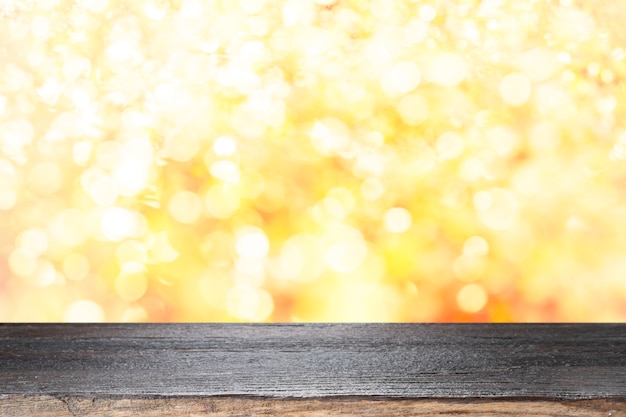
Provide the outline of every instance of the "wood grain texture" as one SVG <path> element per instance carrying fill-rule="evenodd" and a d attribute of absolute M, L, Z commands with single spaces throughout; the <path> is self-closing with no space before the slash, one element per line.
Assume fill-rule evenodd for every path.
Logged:
<path fill-rule="evenodd" d="M 0 324 L 0 416 L 46 415 L 117 416 L 128 415 L 163 416 L 248 415 L 252 408 L 257 415 L 317 416 L 322 415 L 516 415 L 545 416 L 560 415 L 595 416 L 626 415 L 626 324 L 505 324 L 326 324 L 282 325 L 206 324 L 92 325 L 32 325 Z"/>
<path fill-rule="evenodd" d="M 212 324 L 86 325 L 20 325 L 0 324 L 0 393 L 26 395 L 34 393 L 56 395 L 175 395 L 192 396 L 244 395 L 279 397 L 368 396 L 416 398 L 502 397 L 534 397 L 556 399 L 626 398 L 626 325 L 534 325 L 346 324 L 266 325 Z"/>
<path fill-rule="evenodd" d="M 521 400 L 447 399 L 431 400 L 342 398 L 334 397 L 322 399 L 283 399 L 224 397 L 200 398 L 194 397 L 153 398 L 144 399 L 25 397 L 0 399 L 0 415 L 14 417 L 200 417 L 208 416 L 219 417 L 276 416 L 303 417 L 342 416 L 389 417 L 393 416 L 414 417 L 446 417 L 450 416 L 483 417 L 517 416 L 532 417 L 626 417 L 626 404 L 609 400 L 555 401 Z"/>

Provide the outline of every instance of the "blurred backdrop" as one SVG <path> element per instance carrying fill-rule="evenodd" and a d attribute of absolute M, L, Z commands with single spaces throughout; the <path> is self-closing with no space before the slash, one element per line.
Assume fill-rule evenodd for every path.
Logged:
<path fill-rule="evenodd" d="M 421 0 L 2 0 L 0 10 L 0 321 L 623 321 L 626 317 L 626 5 L 623 0 L 583 1 Z"/>

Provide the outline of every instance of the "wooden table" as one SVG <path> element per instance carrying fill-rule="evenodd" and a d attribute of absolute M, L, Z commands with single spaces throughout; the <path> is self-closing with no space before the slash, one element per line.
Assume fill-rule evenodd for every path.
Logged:
<path fill-rule="evenodd" d="M 0 416 L 170 416 L 322 416 L 326 415 L 373 416 L 626 416 L 626 324 L 326 324 L 282 325 L 214 324 L 148 324 L 144 325 L 94 324 L 76 325 L 0 324 Z"/>

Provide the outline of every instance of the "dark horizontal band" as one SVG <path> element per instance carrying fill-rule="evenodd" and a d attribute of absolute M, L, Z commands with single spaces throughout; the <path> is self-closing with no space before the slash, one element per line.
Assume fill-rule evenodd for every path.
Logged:
<path fill-rule="evenodd" d="M 490 398 L 565 400 L 592 399 L 626 400 L 626 325 L 620 324 L 318 324 L 288 325 L 206 324 L 146 324 L 138 325 L 102 324 L 5 324 L 0 326 L 0 396 L 37 396 L 168 397 L 206 397 L 239 395 L 282 398 L 367 397 L 419 399 Z"/>

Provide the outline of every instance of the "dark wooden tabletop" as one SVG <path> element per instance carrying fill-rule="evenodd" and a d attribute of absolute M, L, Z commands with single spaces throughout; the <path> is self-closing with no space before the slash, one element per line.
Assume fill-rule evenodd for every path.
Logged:
<path fill-rule="evenodd" d="M 275 397 L 327 397 L 350 396 L 420 398 L 480 398 L 609 399 L 626 400 L 626 324 L 311 324 L 295 325 L 199 324 L 148 324 L 136 325 L 106 324 L 63 325 L 35 324 L 0 324 L 0 395 L 11 395 L 210 396 L 241 395 Z"/>

